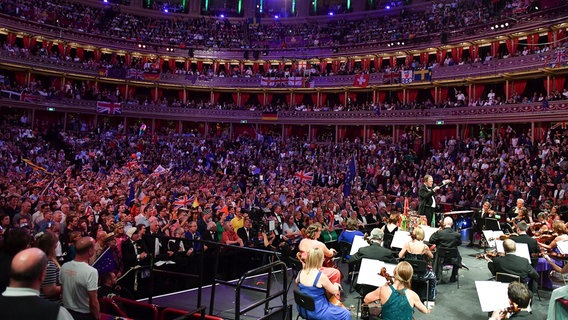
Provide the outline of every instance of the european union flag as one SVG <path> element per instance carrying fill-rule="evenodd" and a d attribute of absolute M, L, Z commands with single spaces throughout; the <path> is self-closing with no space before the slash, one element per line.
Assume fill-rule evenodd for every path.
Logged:
<path fill-rule="evenodd" d="M 354 155 L 352 155 L 351 160 L 350 162 L 347 170 L 343 188 L 344 197 L 348 197 L 350 195 L 352 187 L 353 181 L 356 175 L 356 164 Z"/>
<path fill-rule="evenodd" d="M 107 248 L 92 265 L 94 268 L 98 270 L 99 274 L 101 274 L 113 271 L 118 269 L 111 250 Z"/>

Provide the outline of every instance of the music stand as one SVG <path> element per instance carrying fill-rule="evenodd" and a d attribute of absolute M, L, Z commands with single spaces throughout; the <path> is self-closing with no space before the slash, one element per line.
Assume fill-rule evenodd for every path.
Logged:
<path fill-rule="evenodd" d="M 491 230 L 496 231 L 501 230 L 500 224 L 498 220 L 493 218 L 479 218 L 484 220 L 482 224 L 484 230 Z"/>

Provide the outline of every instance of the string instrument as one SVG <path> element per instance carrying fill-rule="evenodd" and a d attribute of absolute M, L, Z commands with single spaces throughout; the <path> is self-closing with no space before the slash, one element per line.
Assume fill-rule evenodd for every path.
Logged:
<path fill-rule="evenodd" d="M 477 255 L 476 254 L 476 259 L 490 259 L 490 260 L 496 257 L 503 256 L 505 256 L 505 253 L 500 253 L 496 251 L 496 248 L 494 251 L 490 251 L 485 253 L 481 253 Z"/>
<path fill-rule="evenodd" d="M 542 234 L 539 236 L 534 238 L 536 239 L 538 243 L 546 244 L 550 244 L 558 235 L 553 233 L 554 234 Z"/>
<path fill-rule="evenodd" d="M 511 302 L 510 306 L 502 310 L 500 313 L 503 317 L 502 319 L 509 319 L 509 317 L 516 314 L 520 312 L 521 310 L 518 306 L 512 303 Z"/>
<path fill-rule="evenodd" d="M 361 317 L 363 319 L 378 318 L 382 312 L 382 305 L 380 301 L 376 301 L 368 304 L 363 304 L 362 306 Z M 389 275 L 385 267 L 382 267 L 380 271 L 379 275 L 383 277 L 387 280 L 387 284 L 391 286 L 394 282 L 391 275 Z"/>
<path fill-rule="evenodd" d="M 392 276 L 387 272 L 386 267 L 382 267 L 380 272 L 379 275 L 383 277 L 387 280 L 387 284 L 390 285 L 392 285 L 394 282 Z"/>

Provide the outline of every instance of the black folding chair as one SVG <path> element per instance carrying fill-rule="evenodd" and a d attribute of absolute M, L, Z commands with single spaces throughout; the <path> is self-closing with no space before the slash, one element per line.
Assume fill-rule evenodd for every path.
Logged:
<path fill-rule="evenodd" d="M 315 304 L 314 299 L 310 296 L 300 292 L 298 289 L 294 290 L 294 299 L 299 308 L 298 309 L 299 312 L 296 318 L 296 320 L 300 317 L 304 319 L 309 320 L 307 312 L 310 311 L 314 311 L 315 309 Z"/>
<path fill-rule="evenodd" d="M 438 247 L 435 261 L 434 266 L 435 273 L 437 278 L 442 279 L 442 272 L 446 270 L 453 270 L 453 268 L 460 268 L 457 262 L 459 259 L 459 252 L 458 248 L 450 248 Z M 459 279 L 459 269 L 456 273 L 457 287 L 460 288 Z"/>

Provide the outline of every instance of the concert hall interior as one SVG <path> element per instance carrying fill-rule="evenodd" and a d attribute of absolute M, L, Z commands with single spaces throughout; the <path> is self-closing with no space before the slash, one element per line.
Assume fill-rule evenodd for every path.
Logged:
<path fill-rule="evenodd" d="M 135 0 L 1 0 L 0 15 L 0 318 L 27 318 L 36 306 L 38 319 L 220 319 L 376 319 L 380 312 L 382 319 L 568 319 L 568 176 L 568 3 L 558 0 Z"/>

